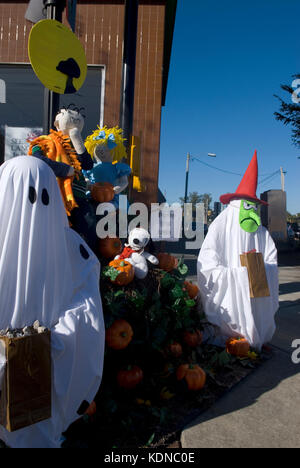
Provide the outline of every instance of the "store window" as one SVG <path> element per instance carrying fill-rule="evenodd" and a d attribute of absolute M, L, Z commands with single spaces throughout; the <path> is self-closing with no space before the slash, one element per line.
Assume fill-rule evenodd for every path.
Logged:
<path fill-rule="evenodd" d="M 22 142 L 24 136 L 31 132 L 41 134 L 43 125 L 44 87 L 34 73 L 30 65 L 22 64 L 0 64 L 0 164 L 7 158 L 21 154 L 26 148 L 26 141 Z M 104 76 L 105 70 L 103 66 L 88 66 L 88 70 L 86 79 L 79 91 L 73 94 L 65 95 L 60 95 L 60 106 L 66 107 L 70 104 L 74 104 L 77 108 L 85 108 L 82 112 L 86 117 L 85 122 L 85 126 L 82 134 L 84 139 L 90 133 L 97 128 L 97 125 L 103 125 L 104 82 Z M 5 137 L 6 139 L 6 151 L 5 148 Z M 10 139 L 8 147 L 8 138 Z"/>

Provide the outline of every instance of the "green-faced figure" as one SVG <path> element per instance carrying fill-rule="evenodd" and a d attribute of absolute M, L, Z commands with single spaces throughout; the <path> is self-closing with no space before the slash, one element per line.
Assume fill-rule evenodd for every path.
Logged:
<path fill-rule="evenodd" d="M 256 232 L 261 223 L 259 208 L 258 204 L 252 201 L 245 200 L 241 200 L 240 210 L 239 215 L 239 220 L 240 226 L 243 230 L 247 232 L 252 233 Z"/>

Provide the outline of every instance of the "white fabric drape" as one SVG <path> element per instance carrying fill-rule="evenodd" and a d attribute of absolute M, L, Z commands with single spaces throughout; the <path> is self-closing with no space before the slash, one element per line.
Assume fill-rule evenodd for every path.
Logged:
<path fill-rule="evenodd" d="M 52 418 L 10 433 L 0 426 L 0 438 L 11 447 L 33 447 L 38 448 L 59 447 L 61 434 L 78 416 L 77 411 L 83 400 L 91 402 L 97 392 L 101 382 L 104 352 L 104 336 L 105 332 L 99 286 L 100 265 L 97 258 L 78 234 L 69 228 L 66 214 L 54 172 L 43 162 L 33 157 L 25 156 L 15 158 L 3 164 L 0 169 L 0 329 L 24 327 L 39 319 L 41 325 L 48 327 L 51 331 L 52 367 Z"/>
<path fill-rule="evenodd" d="M 278 281 L 277 252 L 274 242 L 266 229 L 260 225 L 256 233 L 247 233 L 239 226 L 239 216 L 240 200 L 233 200 L 229 205 L 212 223 L 199 253 L 197 267 L 198 283 L 206 316 L 209 322 L 219 327 L 220 336 L 224 336 L 218 343 L 224 342 L 226 337 L 232 336 L 243 335 L 255 349 L 260 350 L 262 345 L 271 339 L 275 330 L 274 315 L 278 308 Z M 256 298 L 250 298 L 248 274 L 246 267 L 240 267 L 240 254 L 254 249 L 263 254 L 270 293 L 270 297 Z"/>

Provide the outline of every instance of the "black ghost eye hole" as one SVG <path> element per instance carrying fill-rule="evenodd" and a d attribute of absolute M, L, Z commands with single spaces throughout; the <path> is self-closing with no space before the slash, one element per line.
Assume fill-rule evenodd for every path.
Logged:
<path fill-rule="evenodd" d="M 48 205 L 49 203 L 49 196 L 48 191 L 44 188 L 42 191 L 42 202 L 44 205 Z"/>
<path fill-rule="evenodd" d="M 35 188 L 32 186 L 30 186 L 29 189 L 28 198 L 29 196 L 29 200 L 33 205 L 36 202 L 37 198 L 37 196 Z"/>
<path fill-rule="evenodd" d="M 138 240 L 140 239 L 134 238 L 132 242 L 137 245 L 139 245 L 140 241 Z"/>
<path fill-rule="evenodd" d="M 89 258 L 89 254 L 85 247 L 81 244 L 80 245 L 80 252 L 82 256 L 84 259 L 88 259 Z"/>

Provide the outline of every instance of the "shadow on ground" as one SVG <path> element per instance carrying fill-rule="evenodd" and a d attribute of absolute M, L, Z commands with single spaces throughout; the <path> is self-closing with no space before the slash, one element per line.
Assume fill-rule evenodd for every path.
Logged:
<path fill-rule="evenodd" d="M 256 442 L 260 445 L 267 444 L 277 444 L 268 433 L 268 427 L 275 433 L 277 438 L 281 437 L 279 431 L 281 427 L 283 439 L 294 428 L 285 426 L 284 422 L 288 423 L 287 419 L 292 417 L 294 404 L 299 400 L 298 384 L 299 374 L 299 365 L 294 364 L 289 353 L 273 348 L 272 354 L 268 360 L 225 395 L 219 399 L 215 405 L 190 424 L 183 435 L 183 448 L 219 446 L 227 445 L 231 447 L 237 441 L 247 446 L 253 446 Z M 251 440 L 251 434 L 255 434 L 255 440 Z M 293 418 L 292 426 L 296 422 Z M 220 440 L 217 439 L 220 432 Z M 210 432 L 215 430 L 214 435 Z M 243 409 L 243 413 L 238 412 Z"/>

